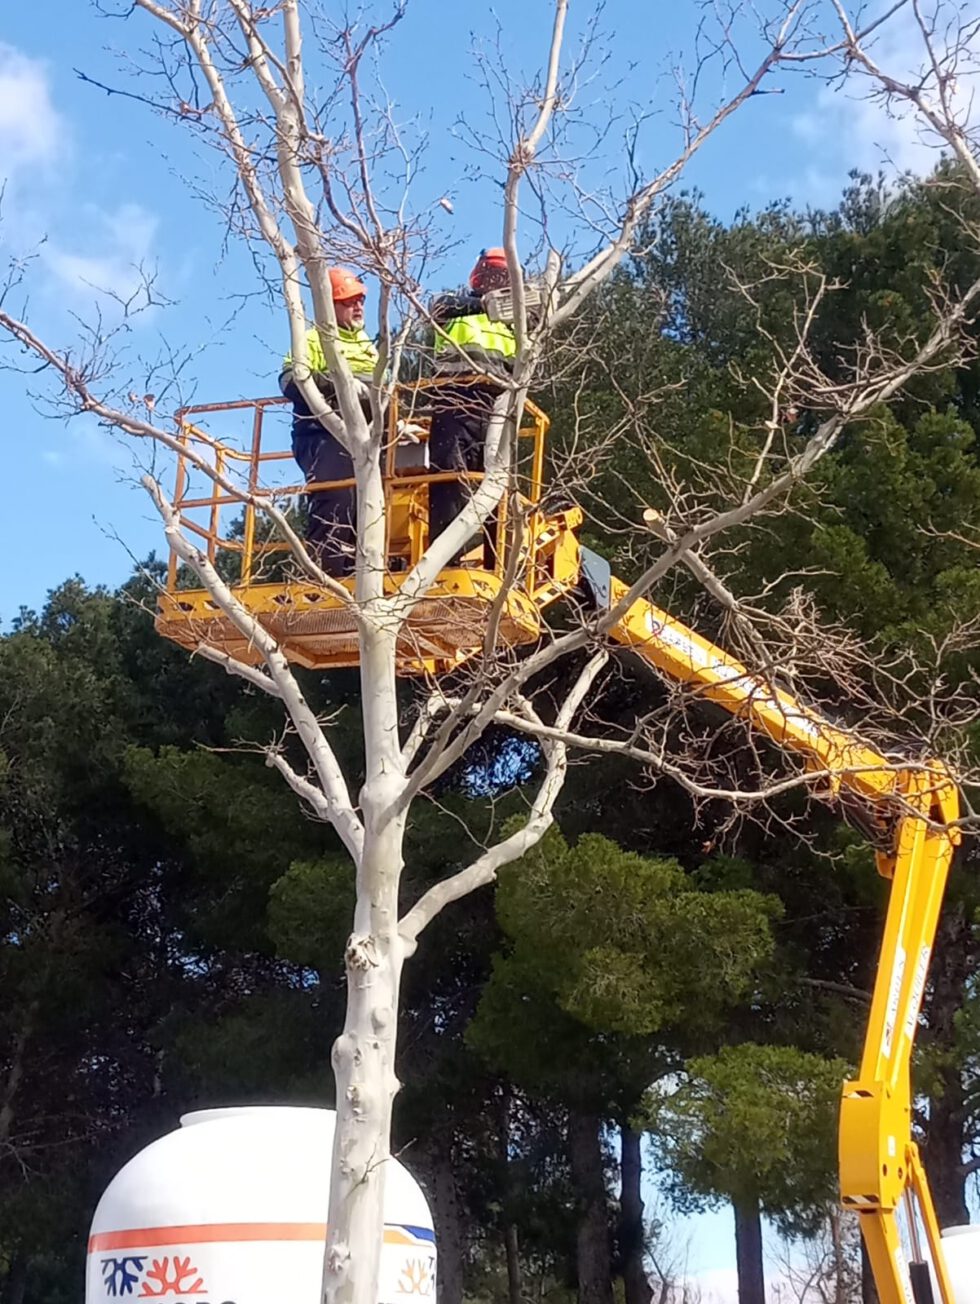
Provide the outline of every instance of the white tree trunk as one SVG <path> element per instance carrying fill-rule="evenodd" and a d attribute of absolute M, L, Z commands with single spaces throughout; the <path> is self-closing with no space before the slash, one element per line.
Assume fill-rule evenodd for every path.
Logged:
<path fill-rule="evenodd" d="M 398 930 L 397 905 L 404 820 L 392 821 L 378 831 L 369 816 L 353 931 L 346 954 L 348 994 L 344 1031 L 333 1046 L 333 1063 L 337 1093 L 337 1120 L 333 1148 L 327 1241 L 322 1294 L 324 1304 L 377 1304 L 384 1192 L 393 1100 L 398 1087 L 395 1071 L 397 1013 L 403 950 Z"/>
<path fill-rule="evenodd" d="M 390 1142 L 392 1107 L 398 1084 L 395 1069 L 400 981 L 405 947 L 398 928 L 398 898 L 406 817 L 388 814 L 404 780 L 398 769 L 396 745 L 361 791 L 365 831 L 363 854 L 357 872 L 357 898 L 353 930 L 346 951 L 347 1004 L 344 1030 L 334 1045 L 332 1058 L 336 1085 L 337 1120 L 333 1148 L 327 1239 L 322 1290 L 324 1304 L 377 1304 L 379 1271 L 382 1243 L 384 1187 Z M 389 640 L 373 635 L 364 641 L 383 645 L 374 649 L 374 657 L 364 655 L 365 723 L 372 722 L 374 738 L 386 738 L 380 723 L 389 715 L 385 683 L 375 678 L 368 696 L 373 670 L 383 675 L 386 663 L 393 666 L 393 652 L 382 646 Z M 391 705 L 393 709 L 394 677 L 391 673 Z"/>
<path fill-rule="evenodd" d="M 393 1102 L 398 1086 L 395 1070 L 399 990 L 404 954 L 398 910 L 406 815 L 399 812 L 397 800 L 406 785 L 399 733 L 395 674 L 397 621 L 384 592 L 386 520 L 383 483 L 380 468 L 380 435 L 354 451 L 358 501 L 358 550 L 356 566 L 356 596 L 361 614 L 360 671 L 365 751 L 365 781 L 360 795 L 365 839 L 357 867 L 357 888 L 354 926 L 346 950 L 347 1004 L 344 1030 L 333 1047 L 337 1116 L 333 1149 L 327 1237 L 322 1288 L 323 1304 L 377 1304 L 384 1218 L 383 1205 Z"/>

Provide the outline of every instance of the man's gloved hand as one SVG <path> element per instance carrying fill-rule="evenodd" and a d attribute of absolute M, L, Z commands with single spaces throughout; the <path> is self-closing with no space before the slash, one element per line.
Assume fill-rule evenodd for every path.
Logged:
<path fill-rule="evenodd" d="M 400 444 L 418 444 L 425 433 L 424 427 L 407 420 L 401 419 L 396 423 L 397 439 Z"/>

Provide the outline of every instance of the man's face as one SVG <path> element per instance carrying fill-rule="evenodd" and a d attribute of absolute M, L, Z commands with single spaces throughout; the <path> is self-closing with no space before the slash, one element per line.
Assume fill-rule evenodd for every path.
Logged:
<path fill-rule="evenodd" d="M 341 328 L 349 330 L 363 328 L 365 320 L 365 314 L 364 309 L 365 297 L 361 295 L 353 298 L 335 302 L 335 311 L 338 324 Z"/>

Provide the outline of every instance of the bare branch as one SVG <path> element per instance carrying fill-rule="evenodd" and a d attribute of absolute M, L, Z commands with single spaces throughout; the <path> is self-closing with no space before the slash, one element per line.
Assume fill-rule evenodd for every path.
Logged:
<path fill-rule="evenodd" d="M 413 951 L 421 932 L 448 904 L 493 881 L 502 866 L 520 858 L 538 842 L 553 822 L 553 808 L 562 786 L 567 768 L 567 752 L 563 741 L 548 738 L 547 742 L 545 774 L 538 788 L 527 820 L 522 828 L 488 850 L 471 865 L 430 888 L 407 913 L 399 923 L 399 932 L 409 952 Z M 590 658 L 567 695 L 557 718 L 556 728 L 560 733 L 571 722 L 608 658 L 608 654 L 602 650 Z"/>
<path fill-rule="evenodd" d="M 342 771 L 315 715 L 305 700 L 288 664 L 276 641 L 234 595 L 214 569 L 205 554 L 193 546 L 181 533 L 179 519 L 157 483 L 148 475 L 142 482 L 160 514 L 169 546 L 196 573 L 214 601 L 240 632 L 261 654 L 293 724 L 314 765 L 329 812 L 328 817 L 357 864 L 362 852 L 364 831 L 351 803 Z"/>

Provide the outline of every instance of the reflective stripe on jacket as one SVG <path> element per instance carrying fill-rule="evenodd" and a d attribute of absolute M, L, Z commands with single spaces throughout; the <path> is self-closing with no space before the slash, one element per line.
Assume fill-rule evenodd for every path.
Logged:
<path fill-rule="evenodd" d="M 492 320 L 484 311 L 455 317 L 435 327 L 435 351 L 437 368 L 440 372 L 510 371 L 516 354 L 516 340 L 511 326 L 506 323 Z"/>
<path fill-rule="evenodd" d="M 350 330 L 338 327 L 338 341 L 340 349 L 354 374 L 362 376 L 372 373 L 379 357 L 378 351 L 364 329 Z M 324 355 L 318 330 L 314 327 L 306 333 L 309 364 L 312 372 L 327 373 L 327 363 Z M 289 370 L 293 366 L 292 354 L 287 354 L 283 362 L 283 370 Z"/>

